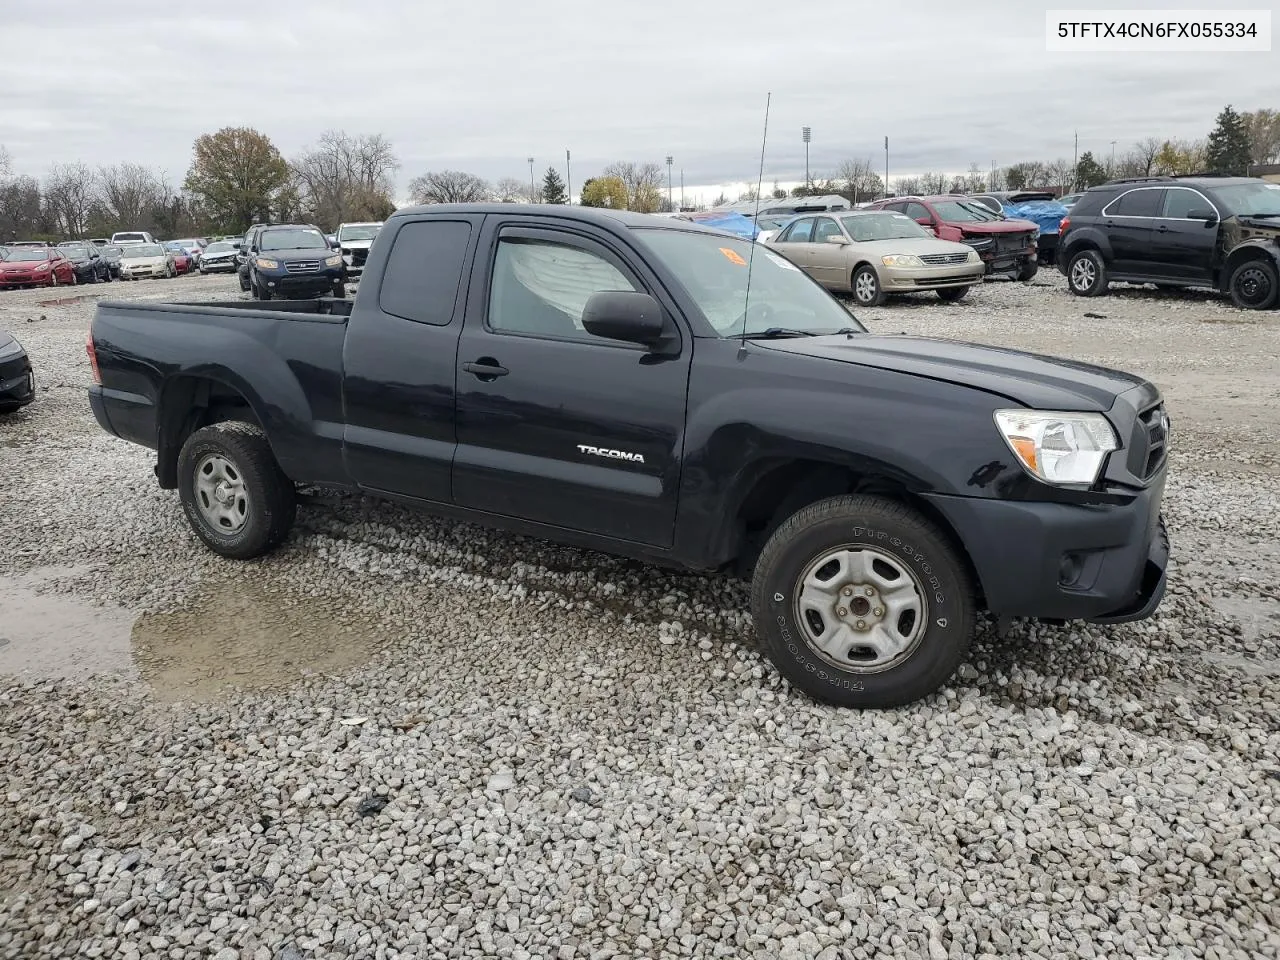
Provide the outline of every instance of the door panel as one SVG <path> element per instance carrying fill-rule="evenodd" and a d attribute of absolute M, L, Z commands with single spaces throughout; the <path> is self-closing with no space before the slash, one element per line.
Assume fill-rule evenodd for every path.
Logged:
<path fill-rule="evenodd" d="M 815 219 L 813 242 L 809 245 L 811 252 L 810 256 L 811 275 L 826 287 L 831 288 L 848 285 L 845 266 L 848 247 L 830 243 L 826 239 L 831 236 L 844 236 L 834 218 L 828 217 L 819 217 Z"/>
<path fill-rule="evenodd" d="M 1160 188 L 1137 188 L 1122 195 L 1109 203 L 1103 210 L 1103 221 L 1112 250 L 1114 269 L 1119 272 L 1146 275 L 1155 270 L 1153 243 L 1154 229 L 1161 207 L 1164 191 Z"/>
<path fill-rule="evenodd" d="M 1166 276 L 1174 279 L 1207 281 L 1211 280 L 1218 234 L 1217 224 L 1206 224 L 1203 220 L 1189 220 L 1185 214 L 1196 208 L 1213 209 L 1213 205 L 1199 192 L 1188 188 L 1172 187 L 1166 189 L 1160 218 L 1154 222 L 1152 274 L 1159 276 Z"/>
<path fill-rule="evenodd" d="M 365 286 L 355 301 L 344 349 L 345 456 L 348 474 L 362 487 L 438 502 L 451 502 L 452 462 L 456 446 L 455 415 L 456 356 L 473 247 L 484 217 L 472 215 L 446 220 L 438 218 L 401 222 L 389 247 L 379 286 Z M 379 277 L 379 265 L 370 260 L 369 278 Z"/>
<path fill-rule="evenodd" d="M 640 347 L 595 337 L 581 328 L 581 311 L 589 294 L 602 290 L 654 290 L 640 280 L 604 237 L 593 238 L 568 230 L 508 226 L 499 231 L 487 228 L 485 282 L 473 285 L 457 359 L 457 449 L 453 474 L 455 503 L 476 509 L 655 546 L 670 547 L 674 535 L 691 345 L 687 337 L 678 357 L 661 358 Z"/>

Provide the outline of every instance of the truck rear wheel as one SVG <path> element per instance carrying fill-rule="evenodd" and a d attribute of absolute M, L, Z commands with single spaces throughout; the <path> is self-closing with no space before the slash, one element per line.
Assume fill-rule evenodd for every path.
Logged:
<path fill-rule="evenodd" d="M 966 567 L 945 535 L 931 521 L 905 505 L 875 496 L 840 496 L 808 505 L 783 522 L 768 540 L 756 564 L 752 587 L 752 612 L 766 652 L 789 681 L 817 700 L 845 707 L 880 708 L 899 706 L 932 694 L 950 678 L 967 652 L 974 628 L 973 590 Z"/>
<path fill-rule="evenodd" d="M 180 497 L 188 522 L 211 550 L 234 559 L 248 559 L 269 551 L 285 539 L 294 521 L 296 512 L 295 486 L 279 468 L 263 431 L 258 427 L 241 421 L 227 421 L 204 427 L 190 434 L 178 456 L 178 484 Z"/>

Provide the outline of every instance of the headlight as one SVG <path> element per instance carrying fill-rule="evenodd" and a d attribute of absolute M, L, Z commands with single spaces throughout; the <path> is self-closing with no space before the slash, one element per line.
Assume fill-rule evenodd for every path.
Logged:
<path fill-rule="evenodd" d="M 47 263 L 38 264 L 34 269 L 37 272 L 45 271 L 49 271 L 52 267 L 52 265 Z"/>
<path fill-rule="evenodd" d="M 1002 409 L 994 412 L 995 423 L 1009 446 L 1025 469 L 1036 477 L 1049 483 L 1089 485 L 1096 480 L 1108 452 L 1118 449 L 1117 437 L 1109 421 L 1100 413 L 1039 411 L 1023 409 Z"/>
<path fill-rule="evenodd" d="M 343 265 L 343 258 L 339 253 L 326 258 L 324 262 L 326 266 L 334 267 Z"/>
<path fill-rule="evenodd" d="M 889 255 L 882 257 L 883 265 L 891 267 L 916 267 L 923 266 L 923 262 L 916 255 Z"/>
<path fill-rule="evenodd" d="M 267 258 L 256 258 L 254 262 L 257 267 L 261 269 L 266 269 L 270 270 L 279 268 L 279 263 L 275 260 Z"/>
<path fill-rule="evenodd" d="M 971 249 L 967 255 L 967 261 L 973 263 L 981 263 L 981 257 L 976 250 Z"/>
<path fill-rule="evenodd" d="M 1041 232 L 1037 229 L 1033 231 L 1031 237 L 1031 241 L 1034 242 L 1038 241 Z"/>
<path fill-rule="evenodd" d="M 23 354 L 24 350 L 20 343 L 15 339 L 6 345 L 0 345 L 0 360 L 8 360 Z"/>

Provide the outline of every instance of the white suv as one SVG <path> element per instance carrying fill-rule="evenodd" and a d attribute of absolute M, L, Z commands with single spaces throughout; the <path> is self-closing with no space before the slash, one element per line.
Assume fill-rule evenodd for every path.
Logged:
<path fill-rule="evenodd" d="M 382 226 L 382 222 L 341 223 L 335 233 L 336 243 L 346 264 L 348 279 L 356 280 L 361 275 L 373 240 Z"/>

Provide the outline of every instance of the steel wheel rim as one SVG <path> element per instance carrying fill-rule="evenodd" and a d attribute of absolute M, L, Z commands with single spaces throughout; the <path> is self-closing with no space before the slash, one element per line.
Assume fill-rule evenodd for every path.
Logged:
<path fill-rule="evenodd" d="M 1272 288 L 1270 277 L 1262 267 L 1258 266 L 1245 268 L 1238 276 L 1236 285 L 1239 297 L 1242 301 L 1251 306 L 1265 302 L 1271 294 Z"/>
<path fill-rule="evenodd" d="M 875 299 L 877 283 L 875 278 L 870 272 L 862 272 L 855 278 L 854 287 L 855 296 L 861 301 L 865 303 L 870 302 Z"/>
<path fill-rule="evenodd" d="M 801 635 L 809 649 L 824 662 L 845 672 L 868 674 L 885 672 L 908 659 L 920 644 L 929 623 L 928 599 L 922 583 L 910 567 L 894 555 L 870 546 L 846 545 L 825 551 L 805 566 L 794 591 L 793 615 Z"/>
<path fill-rule="evenodd" d="M 1076 260 L 1071 269 L 1072 283 L 1079 289 L 1089 289 L 1094 283 L 1096 276 L 1096 268 L 1090 259 L 1083 257 Z"/>
<path fill-rule="evenodd" d="M 206 454 L 197 463 L 194 478 L 194 496 L 197 508 L 208 525 L 220 534 L 235 535 L 248 523 L 250 503 L 242 472 L 231 460 L 220 454 Z"/>

